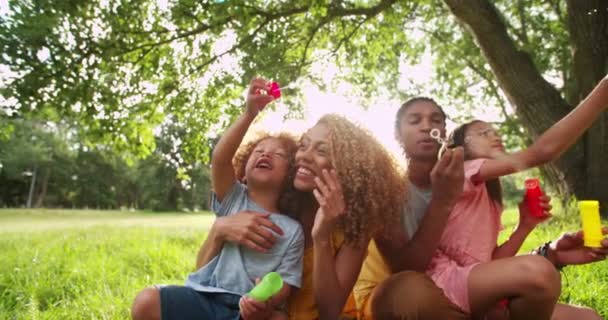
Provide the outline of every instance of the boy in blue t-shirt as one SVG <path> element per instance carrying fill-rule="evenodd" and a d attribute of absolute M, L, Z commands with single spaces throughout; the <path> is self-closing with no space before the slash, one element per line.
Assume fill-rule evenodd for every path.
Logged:
<path fill-rule="evenodd" d="M 169 286 L 160 289 L 161 319 L 237 319 L 257 316 L 258 309 L 252 306 L 246 298 L 240 303 L 244 310 L 239 310 L 239 299 L 254 287 L 256 279 L 260 279 L 269 272 L 276 271 L 282 276 L 284 283 L 283 288 L 269 300 L 269 307 L 274 309 L 284 303 L 293 288 L 299 288 L 301 283 L 302 263 L 304 248 L 304 236 L 300 224 L 289 216 L 279 213 L 278 204 L 281 196 L 290 184 L 289 173 L 293 169 L 295 152 L 298 147 L 294 138 L 283 135 L 278 137 L 266 136 L 244 146 L 243 154 L 235 155 L 249 127 L 259 112 L 274 98 L 261 92 L 269 89 L 268 83 L 262 79 L 258 78 L 251 81 L 248 93 L 246 110 L 230 127 L 221 138 L 214 150 L 212 158 L 212 176 L 213 192 L 212 207 L 217 216 L 228 216 L 244 210 L 263 213 L 271 213 L 269 219 L 283 230 L 284 235 L 278 237 L 270 252 L 264 253 L 231 243 L 225 243 L 220 253 L 207 264 L 188 276 L 185 286 Z M 286 315 L 278 311 L 273 311 L 271 319 L 286 319 Z M 232 162 L 233 158 L 237 159 L 236 170 Z M 238 164 L 239 160 L 246 159 L 246 162 Z"/>

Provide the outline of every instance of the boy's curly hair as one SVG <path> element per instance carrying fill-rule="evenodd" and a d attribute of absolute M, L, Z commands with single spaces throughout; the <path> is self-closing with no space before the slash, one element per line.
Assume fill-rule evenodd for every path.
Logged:
<path fill-rule="evenodd" d="M 297 141 L 296 137 L 288 133 L 273 134 L 266 132 L 258 132 L 247 142 L 241 144 L 234 156 L 232 162 L 234 169 L 236 179 L 241 183 L 245 183 L 245 174 L 247 162 L 257 144 L 267 139 L 275 139 L 279 140 L 287 152 L 288 166 L 287 176 L 285 178 L 280 198 L 278 207 L 281 213 L 292 216 L 296 213 L 287 207 L 288 198 L 292 196 L 287 194 L 292 192 L 292 187 L 295 174 L 295 154 L 297 150 Z"/>
<path fill-rule="evenodd" d="M 367 131 L 341 116 L 330 114 L 322 117 L 318 123 L 327 125 L 330 131 L 330 148 L 332 164 L 336 171 L 343 190 L 347 214 L 345 218 L 339 222 L 339 226 L 343 232 L 347 243 L 362 243 L 371 237 L 384 234 L 390 231 L 394 225 L 400 223 L 400 216 L 407 197 L 407 186 L 404 172 L 387 150 Z"/>

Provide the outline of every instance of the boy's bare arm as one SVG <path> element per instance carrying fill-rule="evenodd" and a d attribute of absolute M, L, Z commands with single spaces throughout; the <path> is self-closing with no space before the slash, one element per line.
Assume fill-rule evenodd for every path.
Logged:
<path fill-rule="evenodd" d="M 260 93 L 262 90 L 266 90 L 268 85 L 264 79 L 256 78 L 251 81 L 248 91 L 246 106 L 246 111 L 238 117 L 236 121 L 224 132 L 214 149 L 211 160 L 212 186 L 218 200 L 222 201 L 224 197 L 236 180 L 234 169 L 232 165 L 232 160 L 247 131 L 257 115 L 264 107 L 274 99 L 272 96 Z"/>

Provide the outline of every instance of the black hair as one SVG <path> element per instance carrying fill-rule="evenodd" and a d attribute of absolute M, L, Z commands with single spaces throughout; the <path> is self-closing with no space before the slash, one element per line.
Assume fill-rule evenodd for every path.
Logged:
<path fill-rule="evenodd" d="M 467 123 L 461 125 L 456 128 L 451 132 L 449 136 L 448 141 L 450 141 L 450 147 L 464 146 L 465 144 L 466 133 L 469 127 L 474 124 L 482 121 L 478 120 L 474 120 Z M 502 187 L 499 178 L 494 179 L 485 181 L 487 191 L 490 196 L 490 198 L 502 206 Z M 467 155 L 466 148 L 465 149 L 465 161 L 470 159 Z"/>
<path fill-rule="evenodd" d="M 442 107 L 433 99 L 428 97 L 422 96 L 418 96 L 409 99 L 401 105 L 397 112 L 395 120 L 395 133 L 399 134 L 400 130 L 400 123 L 402 118 L 407 110 L 412 106 L 419 102 L 426 102 L 431 103 L 437 107 L 443 117 L 444 124 L 447 116 Z"/>

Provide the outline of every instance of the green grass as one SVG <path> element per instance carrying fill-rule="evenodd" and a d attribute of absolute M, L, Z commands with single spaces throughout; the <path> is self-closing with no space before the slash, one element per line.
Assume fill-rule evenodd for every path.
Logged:
<path fill-rule="evenodd" d="M 561 302 L 591 307 L 599 312 L 603 318 L 608 319 L 608 275 L 608 260 L 581 266 L 573 266 L 565 267 L 562 271 L 562 293 L 560 298 Z M 525 253 L 543 244 L 547 241 L 555 239 L 565 232 L 579 230 L 581 227 L 577 215 L 562 216 L 554 210 L 554 216 L 551 220 L 536 227 L 534 231 L 527 238 L 520 252 Z M 516 226 L 519 216 L 516 209 L 508 209 L 503 214 L 503 224 L 505 228 L 500 237 L 499 242 L 504 241 L 510 234 L 511 230 Z M 604 225 L 608 224 L 604 221 Z"/>
<path fill-rule="evenodd" d="M 213 216 L 209 214 L 186 214 L 180 213 L 164 214 L 139 212 L 58 210 L 0 210 L 0 319 L 128 319 L 131 302 L 138 291 L 149 285 L 164 283 L 181 284 L 194 265 L 195 255 L 213 220 Z M 598 310 L 604 317 L 608 316 L 608 263 L 603 262 L 592 265 L 579 267 L 569 267 L 564 270 L 563 301 L 589 306 Z M 576 220 L 557 216 L 547 225 L 539 226 L 526 242 L 522 251 L 528 251 L 565 231 L 578 228 Z M 504 238 L 516 223 L 518 217 L 513 210 L 508 210 L 503 218 L 505 226 Z"/>
<path fill-rule="evenodd" d="M 188 272 L 193 269 L 195 254 L 214 218 L 208 214 L 165 214 L 87 211 L 15 210 L 0 210 L 0 319 L 128 319 L 131 302 L 138 291 L 152 284 L 166 283 L 181 284 Z"/>

